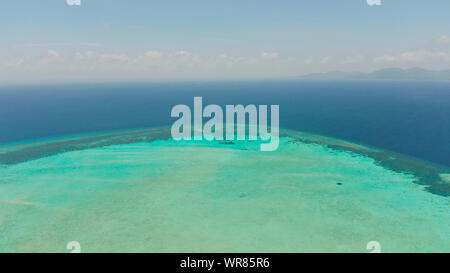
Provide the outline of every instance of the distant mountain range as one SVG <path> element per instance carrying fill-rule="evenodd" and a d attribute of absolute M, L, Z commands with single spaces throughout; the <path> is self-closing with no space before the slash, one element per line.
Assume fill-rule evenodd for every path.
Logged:
<path fill-rule="evenodd" d="M 450 81 L 450 70 L 440 70 L 438 71 L 419 68 L 404 69 L 396 68 L 388 68 L 375 71 L 370 73 L 356 72 L 352 72 L 332 71 L 324 73 L 317 73 L 305 75 L 299 77 L 300 79 L 317 80 L 419 80 L 446 81 Z"/>

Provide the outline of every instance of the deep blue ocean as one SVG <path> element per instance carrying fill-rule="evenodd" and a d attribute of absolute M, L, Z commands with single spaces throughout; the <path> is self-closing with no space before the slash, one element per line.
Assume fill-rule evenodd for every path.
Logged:
<path fill-rule="evenodd" d="M 258 82 L 170 83 L 128 84 L 92 84 L 0 87 L 0 143 L 12 142 L 44 137 L 121 129 L 159 126 L 172 124 L 176 120 L 170 117 L 171 108 L 177 104 L 186 104 L 193 107 L 193 96 L 203 96 L 203 105 L 212 104 L 259 104 L 280 104 L 280 127 L 321 134 L 409 155 L 450 167 L 450 83 L 410 82 L 380 82 L 358 81 L 353 82 L 333 81 L 263 81 Z"/>

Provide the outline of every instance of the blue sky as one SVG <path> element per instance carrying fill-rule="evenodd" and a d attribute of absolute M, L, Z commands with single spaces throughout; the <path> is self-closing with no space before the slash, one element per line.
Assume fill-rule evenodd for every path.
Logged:
<path fill-rule="evenodd" d="M 431 69 L 450 69 L 450 0 L 381 0 L 382 4 L 378 6 L 369 6 L 365 0 L 253 1 L 241 0 L 237 1 L 205 1 L 81 0 L 81 6 L 69 6 L 65 0 L 16 0 L 2 2 L 0 13 L 0 82 L 107 81 L 121 80 L 210 79 L 285 77 L 332 70 L 357 71 L 370 71 L 386 67 L 423 67 Z"/>

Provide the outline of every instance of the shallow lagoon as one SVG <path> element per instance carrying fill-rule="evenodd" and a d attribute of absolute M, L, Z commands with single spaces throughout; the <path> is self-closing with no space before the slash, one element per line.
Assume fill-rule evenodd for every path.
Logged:
<path fill-rule="evenodd" d="M 445 179 L 427 183 L 433 177 L 449 177 L 447 169 L 394 154 L 338 140 L 292 131 L 282 133 L 279 149 L 274 152 L 261 152 L 258 141 L 213 142 L 201 141 L 174 141 L 168 138 L 166 128 L 57 139 L 0 147 L 0 206 L 0 252 L 68 252 L 65 245 L 72 240 L 80 242 L 82 252 L 366 252 L 366 246 L 369 241 L 379 241 L 383 252 L 450 252 L 450 206 Z M 401 167 L 414 161 L 417 171 Z M 423 170 L 435 170 L 425 178 Z M 394 163 L 379 158 L 398 158 Z"/>

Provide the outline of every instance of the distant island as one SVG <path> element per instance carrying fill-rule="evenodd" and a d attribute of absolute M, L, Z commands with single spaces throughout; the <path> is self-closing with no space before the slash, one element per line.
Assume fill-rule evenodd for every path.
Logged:
<path fill-rule="evenodd" d="M 310 80 L 405 80 L 446 81 L 450 81 L 450 70 L 439 70 L 439 71 L 420 68 L 403 69 L 399 68 L 387 68 L 368 73 L 354 71 L 356 72 L 331 71 L 324 73 L 315 73 L 302 76 L 298 77 L 301 79 Z"/>

